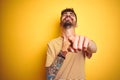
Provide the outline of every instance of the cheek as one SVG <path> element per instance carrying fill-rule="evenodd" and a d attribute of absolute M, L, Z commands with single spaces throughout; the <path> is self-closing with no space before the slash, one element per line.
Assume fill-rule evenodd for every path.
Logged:
<path fill-rule="evenodd" d="M 61 18 L 61 22 L 63 22 L 64 18 Z"/>
<path fill-rule="evenodd" d="M 64 16 L 60 19 L 63 20 L 65 19 L 65 16 Z"/>
<path fill-rule="evenodd" d="M 74 16 L 73 20 L 76 21 L 76 18 Z"/>

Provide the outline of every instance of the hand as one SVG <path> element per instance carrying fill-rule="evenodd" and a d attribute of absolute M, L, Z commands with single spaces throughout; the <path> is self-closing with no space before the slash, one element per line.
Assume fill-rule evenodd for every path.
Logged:
<path fill-rule="evenodd" d="M 82 36 L 79 36 L 78 47 L 78 49 L 83 51 L 87 51 L 90 40 L 86 37 Z"/>
<path fill-rule="evenodd" d="M 77 35 L 74 37 L 73 36 L 68 38 L 72 43 L 73 44 L 72 47 L 73 49 L 78 50 L 87 51 L 88 45 L 90 40 L 86 37 Z"/>
<path fill-rule="evenodd" d="M 67 37 L 65 36 L 63 36 L 62 49 L 62 51 L 64 51 L 68 52 L 68 48 L 69 48 L 71 44 Z"/>

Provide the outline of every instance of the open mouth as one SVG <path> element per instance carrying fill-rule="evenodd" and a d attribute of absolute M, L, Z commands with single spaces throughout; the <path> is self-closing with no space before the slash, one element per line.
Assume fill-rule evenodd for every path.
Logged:
<path fill-rule="evenodd" d="M 64 20 L 66 21 L 70 20 L 73 21 L 73 18 L 69 17 L 65 17 Z"/>
<path fill-rule="evenodd" d="M 73 23 L 69 20 L 66 20 L 63 25 L 64 28 L 71 28 L 72 24 Z"/>

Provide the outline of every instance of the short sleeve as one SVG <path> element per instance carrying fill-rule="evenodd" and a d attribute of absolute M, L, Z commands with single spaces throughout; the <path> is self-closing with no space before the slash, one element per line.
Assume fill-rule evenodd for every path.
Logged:
<path fill-rule="evenodd" d="M 46 62 L 45 67 L 49 67 L 53 62 L 55 57 L 55 53 L 54 46 L 52 44 L 48 43 L 48 47 L 47 51 Z"/>

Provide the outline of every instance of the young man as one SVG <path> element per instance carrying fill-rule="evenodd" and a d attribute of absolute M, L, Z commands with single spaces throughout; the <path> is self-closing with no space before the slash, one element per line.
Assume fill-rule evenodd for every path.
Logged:
<path fill-rule="evenodd" d="M 85 63 L 85 57 L 91 58 L 93 52 L 94 53 L 97 51 L 96 44 L 91 40 L 86 37 L 78 35 L 76 35 L 75 30 L 77 23 L 77 18 L 76 14 L 73 9 L 69 8 L 65 8 L 61 13 L 61 19 L 60 17 L 61 22 L 60 23 L 62 32 L 61 36 L 55 39 L 54 39 L 48 43 L 48 47 L 46 63 L 47 75 L 47 80 L 85 80 L 85 73 L 84 69 Z"/>

